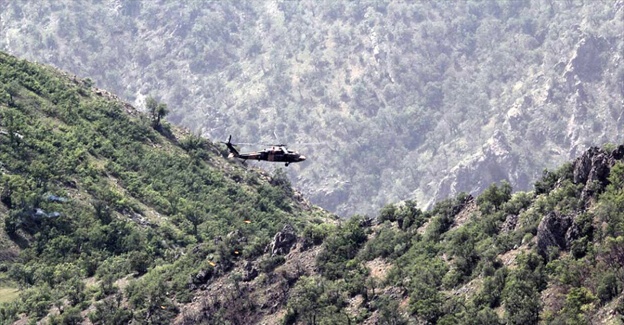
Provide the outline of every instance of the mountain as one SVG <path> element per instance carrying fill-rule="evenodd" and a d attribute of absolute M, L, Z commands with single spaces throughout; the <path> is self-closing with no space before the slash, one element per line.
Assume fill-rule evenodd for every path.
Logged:
<path fill-rule="evenodd" d="M 476 195 L 493 183 L 506 179 L 516 190 L 529 190 L 545 168 L 553 168 L 583 153 L 589 146 L 623 142 L 624 53 L 624 2 L 608 0 L 577 2 L 536 0 L 526 1 L 393 2 L 375 1 L 275 1 L 195 2 L 106 0 L 95 2 L 45 0 L 34 3 L 4 2 L 0 11 L 0 49 L 28 59 L 48 63 L 84 78 L 90 78 L 100 87 L 109 89 L 137 107 L 144 107 L 145 97 L 153 96 L 170 107 L 169 120 L 210 138 L 223 140 L 232 134 L 235 142 L 287 143 L 310 158 L 305 163 L 287 168 L 294 185 L 315 203 L 342 216 L 367 213 L 399 200 L 414 199 L 430 208 L 434 202 L 463 191 Z M 256 150 L 258 145 L 246 145 L 243 150 Z"/>
<path fill-rule="evenodd" d="M 334 218 L 331 214 L 312 206 L 293 190 L 281 169 L 270 175 L 226 159 L 227 149 L 140 112 L 111 93 L 92 87 L 89 81 L 0 53 L 0 191 L 2 230 L 0 238 L 1 286 L 14 295 L 15 288 L 19 288 L 19 298 L 15 304 L 3 308 L 0 318 L 4 324 L 22 313 L 35 320 L 50 313 L 61 313 L 62 318 L 76 317 L 92 302 L 118 291 L 116 281 L 123 281 L 133 293 L 124 296 L 124 303 L 131 306 L 132 312 L 121 310 L 124 319 L 149 317 L 171 318 L 177 308 L 173 301 L 188 301 L 191 296 L 187 283 L 190 276 L 201 269 L 205 279 L 226 272 L 239 260 L 262 255 L 273 235 L 286 226 L 299 230 Z M 157 302 L 149 298 L 166 291 L 170 297 L 161 296 Z M 158 313 L 152 309 L 158 303 Z"/>
<path fill-rule="evenodd" d="M 280 168 L 272 175 L 224 158 L 228 151 L 222 146 L 165 123 L 157 116 L 141 112 L 112 94 L 70 74 L 0 53 L 0 294 L 0 324 L 37 322 L 52 324 L 474 324 L 594 323 L 622 324 L 624 316 L 624 144 L 590 148 L 572 161 L 542 175 L 529 192 L 513 192 L 510 183 L 491 184 L 478 197 L 463 193 L 437 202 L 430 210 L 422 211 L 413 200 L 387 205 L 373 218 L 355 216 L 345 221 L 311 205 L 289 186 L 288 178 Z"/>

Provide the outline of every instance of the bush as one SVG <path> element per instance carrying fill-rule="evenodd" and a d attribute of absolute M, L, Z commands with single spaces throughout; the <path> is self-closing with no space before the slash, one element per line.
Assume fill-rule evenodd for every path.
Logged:
<path fill-rule="evenodd" d="M 0 304 L 0 323 L 3 324 L 10 324 L 14 322 L 14 321 L 18 319 L 17 314 L 18 316 L 18 306 L 16 302 L 12 302 L 14 303 L 4 303 Z"/>
<path fill-rule="evenodd" d="M 397 214 L 397 218 L 400 228 L 404 230 L 408 229 L 413 226 L 417 228 L 421 226 L 425 222 L 422 211 L 417 208 L 417 202 L 410 200 L 406 200 L 404 204 L 399 210 Z"/>
<path fill-rule="evenodd" d="M 108 298 L 101 302 L 95 303 L 95 310 L 88 314 L 88 317 L 91 322 L 95 324 L 107 325 L 126 324 L 132 320 L 132 312 L 125 307 L 121 306 L 122 294 L 117 294 L 116 296 Z"/>
<path fill-rule="evenodd" d="M 617 279 L 615 272 L 611 271 L 607 271 L 607 272 L 600 274 L 598 278 L 597 297 L 603 305 L 605 304 L 615 297 L 617 297 L 622 290 L 623 285 L 621 281 Z"/>
<path fill-rule="evenodd" d="M 358 251 L 367 238 L 366 234 L 363 228 L 363 218 L 355 216 L 341 226 L 339 226 L 335 233 L 325 241 L 325 246 L 317 256 L 316 263 L 319 270 L 325 277 L 332 280 L 342 277 L 348 271 L 345 267 L 345 263 L 349 260 L 355 257 Z"/>
<path fill-rule="evenodd" d="M 322 224 L 312 224 L 305 227 L 303 231 L 302 236 L 304 240 L 308 240 L 315 245 L 320 245 L 326 237 L 327 238 L 334 229 L 332 225 L 324 223 Z"/>
<path fill-rule="evenodd" d="M 49 320 L 49 324 L 78 325 L 83 323 L 83 318 L 81 314 L 81 309 L 77 307 L 71 307 L 64 310 L 62 314 L 54 316 L 51 316 Z"/>
<path fill-rule="evenodd" d="M 136 272 L 138 276 L 142 275 L 146 273 L 151 263 L 148 255 L 144 252 L 135 251 L 130 254 L 129 258 L 130 264 L 130 269 Z"/>
<path fill-rule="evenodd" d="M 512 324 L 537 324 L 539 319 L 540 301 L 539 293 L 536 289 L 534 284 L 526 280 L 526 277 L 521 273 L 515 273 L 506 283 L 503 292 L 503 299 L 505 307 L 507 323 Z"/>
<path fill-rule="evenodd" d="M 482 288 L 475 298 L 475 304 L 478 306 L 486 306 L 490 308 L 496 308 L 500 306 L 502 294 L 504 288 L 506 283 L 507 271 L 505 267 L 501 269 L 497 270 L 493 276 L 485 278 Z"/>
<path fill-rule="evenodd" d="M 500 209 L 503 204 L 510 200 L 512 190 L 511 186 L 507 181 L 503 181 L 499 187 L 495 184 L 493 184 L 484 191 L 477 199 L 477 203 L 479 206 L 480 210 L 483 214 L 487 214 L 491 213 Z"/>
<path fill-rule="evenodd" d="M 379 214 L 377 218 L 377 223 L 381 224 L 385 221 L 389 221 L 392 222 L 396 221 L 396 214 L 397 210 L 395 206 L 392 204 L 388 204 L 381 209 Z"/>
<path fill-rule="evenodd" d="M 378 257 L 393 259 L 395 259 L 404 254 L 409 247 L 411 242 L 408 234 L 395 230 L 389 223 L 385 223 L 377 232 L 373 239 L 369 240 L 362 251 L 361 258 L 368 260 L 372 260 Z"/>
<path fill-rule="evenodd" d="M 269 273 L 273 271 L 275 268 L 284 263 L 285 263 L 285 259 L 284 257 L 280 255 L 275 255 L 277 256 L 270 257 L 262 260 L 259 265 L 260 269 L 265 273 Z"/>
<path fill-rule="evenodd" d="M 576 288 L 572 288 L 566 296 L 564 307 L 562 313 L 567 324 L 586 324 L 590 321 L 587 315 L 595 307 L 593 303 L 597 298 L 592 294 L 590 290 L 584 287 L 580 287 Z"/>

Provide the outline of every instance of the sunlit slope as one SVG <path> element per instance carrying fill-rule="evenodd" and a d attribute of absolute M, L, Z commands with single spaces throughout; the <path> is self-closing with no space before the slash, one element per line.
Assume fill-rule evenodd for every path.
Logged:
<path fill-rule="evenodd" d="M 90 82 L 61 73 L 51 68 L 0 53 L 0 219 L 2 223 L 0 235 L 0 289 L 14 296 L 2 298 L 14 301 L 0 312 L 3 323 L 22 313 L 32 321 L 63 310 L 73 316 L 89 307 L 92 299 L 99 300 L 118 291 L 116 283 L 126 276 L 147 274 L 154 281 L 155 289 L 174 293 L 158 303 L 171 306 L 189 300 L 192 294 L 187 283 L 190 274 L 202 268 L 211 273 L 226 272 L 239 258 L 253 258 L 262 254 L 273 235 L 287 224 L 298 230 L 313 221 L 328 220 L 329 214 L 311 206 L 292 190 L 286 176 L 279 172 L 271 176 L 246 167 L 223 157 L 224 148 L 165 123 L 157 126 L 154 120 L 106 91 L 92 88 Z M 129 301 L 134 315 L 149 314 L 148 291 L 135 290 L 125 294 L 124 301 Z M 123 283 L 141 287 L 132 276 Z M 20 288 L 19 298 L 14 300 L 16 286 Z"/>
<path fill-rule="evenodd" d="M 624 307 L 622 268 L 624 261 L 624 145 L 593 147 L 574 160 L 544 174 L 534 185 L 532 191 L 513 193 L 509 183 L 491 184 L 479 197 L 463 194 L 440 201 L 430 210 L 422 211 L 411 200 L 385 206 L 374 219 L 355 217 L 333 228 L 324 223 L 297 235 L 302 241 L 318 238 L 320 246 L 297 245 L 292 251 L 258 261 L 249 261 L 232 271 L 229 279 L 218 278 L 197 295 L 193 303 L 185 305 L 176 319 L 177 324 L 209 323 L 336 324 L 516 324 L 588 323 L 621 324 Z M 249 273 L 258 265 L 265 265 L 255 279 Z"/>
<path fill-rule="evenodd" d="M 291 189 L 281 170 L 270 176 L 224 158 L 225 149 L 138 112 L 106 91 L 90 88 L 90 82 L 64 75 L 53 69 L 0 54 L 0 158 L 1 164 L 0 193 L 0 323 L 18 322 L 120 324 L 304 324 L 394 324 L 427 323 L 450 324 L 621 323 L 624 306 L 622 267 L 624 259 L 624 145 L 593 146 L 572 161 L 545 173 L 527 192 L 514 192 L 508 183 L 489 184 L 483 193 L 475 197 L 464 193 L 440 201 L 425 211 L 412 200 L 386 205 L 375 218 L 359 217 L 339 221 L 311 206 Z"/>
<path fill-rule="evenodd" d="M 171 108 L 170 120 L 219 140 L 233 133 L 235 141 L 257 143 L 285 143 L 307 154 L 307 162 L 287 168 L 295 185 L 315 203 L 346 216 L 356 212 L 367 213 L 395 200 L 413 198 L 426 205 L 461 191 L 478 193 L 494 182 L 506 179 L 517 189 L 528 189 L 545 167 L 552 167 L 576 156 L 592 145 L 622 141 L 624 67 L 621 54 L 624 50 L 624 11 L 622 1 L 529 1 L 428 2 L 256 1 L 216 2 L 116 2 L 39 1 L 31 3 L 12 2 L 1 12 L 0 46 L 10 52 L 34 60 L 50 63 L 84 77 L 140 106 L 146 96 L 155 96 Z M 322 143 L 306 147 L 297 143 Z"/>

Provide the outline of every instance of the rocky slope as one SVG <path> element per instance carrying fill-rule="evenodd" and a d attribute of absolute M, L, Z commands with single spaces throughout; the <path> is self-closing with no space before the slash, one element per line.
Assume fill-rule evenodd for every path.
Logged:
<path fill-rule="evenodd" d="M 368 235 L 355 257 L 341 266 L 356 274 L 355 261 L 367 274 L 362 291 L 349 291 L 351 277 L 334 279 L 322 256 L 332 249 L 336 234 L 329 236 L 321 246 L 305 244 L 306 239 L 286 228 L 275 236 L 264 258 L 283 256 L 284 264 L 266 273 L 262 273 L 259 261 L 241 261 L 233 271 L 241 282 L 229 282 L 223 278 L 213 280 L 198 291 L 192 303 L 183 307 L 176 324 L 224 321 L 265 324 L 285 323 L 292 324 L 321 322 L 371 324 L 388 323 L 401 324 L 452 323 L 457 324 L 536 323 L 571 322 L 620 324 L 623 320 L 624 297 L 620 289 L 624 280 L 621 276 L 624 267 L 620 245 L 624 221 L 622 215 L 607 217 L 604 210 L 609 205 L 611 213 L 621 205 L 624 180 L 624 144 L 614 149 L 592 148 L 571 163 L 544 177 L 536 185 L 535 192 L 511 195 L 502 187 L 490 186 L 484 194 L 476 198 L 466 196 L 442 202 L 419 220 L 419 212 L 405 213 L 404 205 L 387 206 L 373 222 L 358 222 Z M 310 284 L 326 287 L 326 296 L 302 291 Z M 415 281 L 422 281 L 437 293 L 421 288 Z M 466 277 L 455 278 L 468 267 Z M 605 198 L 615 192 L 620 199 Z M 426 239 L 432 236 L 437 245 Z M 430 283 L 437 276 L 440 282 Z M 484 236 L 483 231 L 494 234 Z"/>
<path fill-rule="evenodd" d="M 415 198 L 425 206 L 460 191 L 479 193 L 493 181 L 508 180 L 517 190 L 527 190 L 543 171 L 575 157 L 594 144 L 622 142 L 624 81 L 623 51 L 624 1 L 592 1 L 581 4 L 557 1 L 435 3 L 278 1 L 197 2 L 132 2 L 110 0 L 93 3 L 48 1 L 4 3 L 0 15 L 0 48 L 29 59 L 49 63 L 95 81 L 99 87 L 110 89 L 140 108 L 146 96 L 154 95 L 171 107 L 170 119 L 213 139 L 224 139 L 232 133 L 236 142 L 287 143 L 311 157 L 305 163 L 288 169 L 293 183 L 315 203 L 345 216 L 377 210 L 392 200 Z M 296 143 L 316 143 L 310 148 Z M 251 151 L 261 145 L 243 147 Z"/>
<path fill-rule="evenodd" d="M 0 221 L 0 290 L 11 293 L 0 305 L 0 323 L 187 324 L 249 323 L 268 324 L 384 324 L 621 323 L 624 303 L 624 145 L 593 147 L 568 164 L 543 174 L 530 192 L 513 192 L 509 183 L 491 184 L 478 197 L 465 193 L 439 201 L 430 210 L 422 211 L 413 200 L 387 205 L 374 218 L 358 217 L 340 220 L 311 205 L 291 189 L 283 172 L 269 175 L 224 158 L 225 149 L 142 114 L 107 91 L 91 88 L 89 82 L 0 53 Z M 506 149 L 504 138 L 496 136 L 484 151 L 501 158 Z"/>
<path fill-rule="evenodd" d="M 310 204 L 298 192 L 293 191 L 286 176 L 279 172 L 271 175 L 228 159 L 226 149 L 140 112 L 111 93 L 91 86 L 90 82 L 47 67 L 0 53 L 0 290 L 12 293 L 0 310 L 0 323 L 10 323 L 17 319 L 35 321 L 43 317 L 50 322 L 75 322 L 76 318 L 89 319 L 97 323 L 126 322 L 133 318 L 167 320 L 176 315 L 175 306 L 190 299 L 190 293 L 213 276 L 227 272 L 240 257 L 261 256 L 271 237 L 286 225 L 290 231 L 333 219 L 331 214 Z M 273 245 L 280 251 L 282 241 L 278 237 Z M 174 309 L 159 308 L 166 305 Z"/>

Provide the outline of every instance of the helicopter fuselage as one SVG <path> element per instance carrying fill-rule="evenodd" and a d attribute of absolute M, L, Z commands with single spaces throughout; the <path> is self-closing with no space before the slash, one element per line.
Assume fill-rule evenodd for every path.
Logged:
<path fill-rule="evenodd" d="M 229 140 L 226 144 L 230 151 L 229 158 L 237 158 L 245 160 L 254 160 L 276 162 L 285 162 L 286 166 L 287 166 L 291 163 L 304 161 L 307 158 L 295 151 L 289 150 L 283 145 L 271 147 L 258 152 L 240 153 L 232 146 Z"/>

